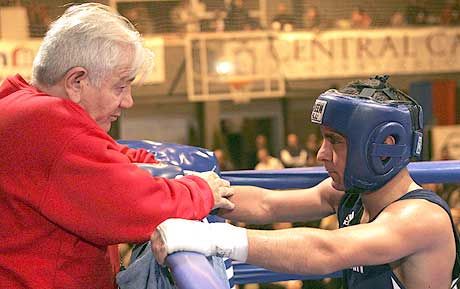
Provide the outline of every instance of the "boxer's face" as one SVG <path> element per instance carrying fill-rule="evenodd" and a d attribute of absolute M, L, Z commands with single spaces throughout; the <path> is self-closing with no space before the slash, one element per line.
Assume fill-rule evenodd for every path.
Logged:
<path fill-rule="evenodd" d="M 323 141 L 317 155 L 318 160 L 324 163 L 325 168 L 332 179 L 333 180 L 332 184 L 335 189 L 340 190 L 345 190 L 344 183 L 344 174 L 346 162 L 347 154 L 347 142 L 345 137 L 334 131 L 326 127 L 321 126 L 321 132 L 323 136 Z"/>
<path fill-rule="evenodd" d="M 133 101 L 131 93 L 131 85 L 134 79 L 132 75 L 132 69 L 129 67 L 121 67 L 116 69 L 109 75 L 102 80 L 100 87 L 97 87 L 88 80 L 82 84 L 81 99 L 79 104 L 83 107 L 102 129 L 109 131 L 111 126 L 111 122 L 116 121 L 121 114 L 122 109 L 128 108 L 133 105 Z"/>

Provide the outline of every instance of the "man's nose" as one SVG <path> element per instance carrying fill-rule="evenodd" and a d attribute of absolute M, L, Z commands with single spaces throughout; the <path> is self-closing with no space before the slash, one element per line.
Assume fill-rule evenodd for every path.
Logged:
<path fill-rule="evenodd" d="M 323 162 L 331 160 L 331 151 L 327 141 L 324 140 L 321 145 L 318 151 L 317 155 L 317 159 L 318 161 Z"/>
<path fill-rule="evenodd" d="M 134 102 L 132 96 L 131 89 L 129 89 L 129 92 L 125 94 L 120 105 L 121 108 L 129 108 L 133 106 Z"/>

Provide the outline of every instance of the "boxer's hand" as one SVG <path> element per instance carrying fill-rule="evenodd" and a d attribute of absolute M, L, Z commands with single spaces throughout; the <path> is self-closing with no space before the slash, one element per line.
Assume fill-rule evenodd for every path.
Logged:
<path fill-rule="evenodd" d="M 216 173 L 211 171 L 205 172 L 199 172 L 185 171 L 185 175 L 194 175 L 199 177 L 206 181 L 211 189 L 213 193 L 214 199 L 214 204 L 213 209 L 220 208 L 229 209 L 233 209 L 235 205 L 227 199 L 235 193 L 232 187 L 231 189 L 230 183 L 226 180 L 220 178 Z"/>
<path fill-rule="evenodd" d="M 246 261 L 247 256 L 248 244 L 246 229 L 233 226 L 226 223 L 211 223 L 211 224 L 182 219 L 168 219 L 159 225 L 151 237 L 153 254 L 159 263 L 163 264 L 167 255 L 178 251 L 194 251 L 203 254 L 207 256 L 214 255 L 222 257 L 228 257 L 240 261 Z"/>

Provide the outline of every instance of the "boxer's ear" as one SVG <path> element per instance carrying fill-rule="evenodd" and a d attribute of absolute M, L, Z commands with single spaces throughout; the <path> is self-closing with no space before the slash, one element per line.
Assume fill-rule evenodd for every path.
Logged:
<path fill-rule="evenodd" d="M 387 136 L 384 142 L 385 144 L 392 145 L 396 144 L 396 142 L 395 137 L 394 137 L 390 135 L 391 136 Z M 389 158 L 387 157 L 381 157 L 381 160 L 385 160 Z"/>
<path fill-rule="evenodd" d="M 74 67 L 67 72 L 64 77 L 64 87 L 66 92 L 69 99 L 76 103 L 80 103 L 83 89 L 83 82 L 88 81 L 88 73 L 86 69 L 82 67 Z"/>
<path fill-rule="evenodd" d="M 394 145 L 396 142 L 395 138 L 394 137 L 390 135 L 391 136 L 386 137 L 385 141 L 383 142 L 386 144 Z"/>

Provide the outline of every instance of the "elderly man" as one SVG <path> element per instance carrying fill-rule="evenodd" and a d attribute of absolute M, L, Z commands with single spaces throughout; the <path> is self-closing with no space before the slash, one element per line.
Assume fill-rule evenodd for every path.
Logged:
<path fill-rule="evenodd" d="M 138 168 L 133 162 L 156 163 L 154 156 L 142 150 L 132 150 L 118 144 L 107 134 L 112 122 L 120 116 L 122 110 L 132 106 L 131 84 L 143 65 L 150 59 L 150 52 L 143 47 L 140 35 L 127 20 L 103 5 L 91 3 L 71 7 L 51 25 L 34 61 L 32 83 L 28 83 L 19 75 L 7 79 L 0 87 L 0 209 L 2 213 L 0 224 L 0 288 L 114 288 L 113 274 L 108 255 L 110 245 L 126 242 L 146 242 L 157 225 L 166 219 L 176 217 L 199 220 L 206 216 L 212 208 L 232 208 L 233 204 L 224 197 L 232 193 L 227 183 L 213 174 L 205 174 L 172 180 L 151 177 L 149 173 Z"/>

